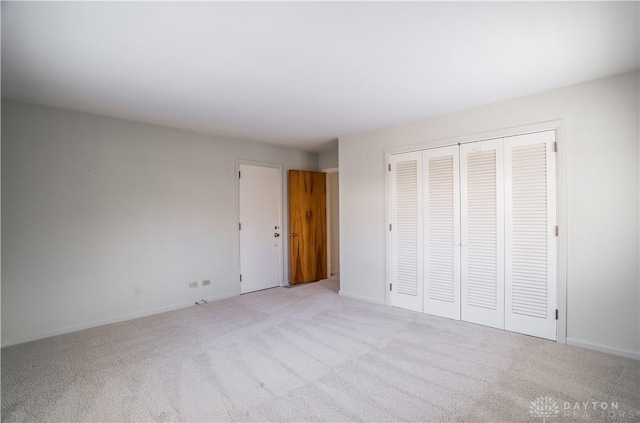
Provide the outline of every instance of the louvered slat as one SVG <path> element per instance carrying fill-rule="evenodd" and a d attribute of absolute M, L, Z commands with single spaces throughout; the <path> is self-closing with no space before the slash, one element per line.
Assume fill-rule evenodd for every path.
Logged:
<path fill-rule="evenodd" d="M 397 231 L 398 243 L 397 253 L 398 263 L 396 284 L 397 282 L 397 293 L 414 296 L 418 296 L 417 264 L 418 242 L 418 217 L 417 172 L 418 168 L 417 161 L 413 160 L 396 164 L 396 181 Z"/>
<path fill-rule="evenodd" d="M 424 167 L 425 230 L 424 250 L 425 254 L 425 293 L 424 306 L 425 312 L 435 315 L 460 320 L 460 262 L 459 239 L 460 234 L 459 193 L 459 146 L 449 146 L 424 151 L 423 158 Z"/>
<path fill-rule="evenodd" d="M 454 204 L 453 155 L 444 157 L 430 158 L 427 163 L 428 169 L 428 216 L 427 249 L 430 255 L 428 272 L 429 298 L 435 300 L 444 301 L 454 303 L 454 260 L 453 256 L 454 242 Z"/>
<path fill-rule="evenodd" d="M 422 287 L 422 211 L 422 152 L 407 153 L 391 156 L 390 160 L 392 171 L 390 180 L 392 192 L 392 246 L 391 281 L 393 288 L 391 294 L 391 303 L 395 306 L 417 311 L 422 311 L 423 292 Z"/>
<path fill-rule="evenodd" d="M 545 143 L 526 145 L 511 148 L 511 184 L 512 236 L 514 244 L 512 250 L 512 279 L 513 283 L 511 303 L 512 312 L 533 317 L 543 318 L 547 316 L 547 235 L 547 198 L 546 147 Z"/>
<path fill-rule="evenodd" d="M 496 202 L 497 193 L 496 188 L 496 150 L 471 152 L 467 157 L 468 218 L 467 277 L 467 300 L 470 305 L 496 310 L 497 304 L 497 249 L 497 239 L 496 221 L 497 217 Z"/>
<path fill-rule="evenodd" d="M 502 158 L 502 139 L 479 142 L 461 146 L 461 155 L 462 241 L 462 319 L 472 322 L 504 329 L 504 190 L 502 184 L 503 165 Z"/>
<path fill-rule="evenodd" d="M 555 217 L 555 155 L 552 148 L 556 137 L 554 131 L 549 131 L 505 138 L 505 208 L 506 212 L 505 287 L 505 329 L 555 340 L 556 334 L 555 310 L 556 306 L 556 286 L 555 263 L 556 258 Z"/>

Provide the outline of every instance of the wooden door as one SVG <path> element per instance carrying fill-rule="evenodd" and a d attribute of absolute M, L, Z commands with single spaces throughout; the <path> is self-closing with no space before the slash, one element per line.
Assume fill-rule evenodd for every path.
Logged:
<path fill-rule="evenodd" d="M 326 279 L 327 273 L 326 214 L 326 174 L 306 171 L 289 170 L 289 232 L 290 254 L 290 281 L 292 285 Z"/>

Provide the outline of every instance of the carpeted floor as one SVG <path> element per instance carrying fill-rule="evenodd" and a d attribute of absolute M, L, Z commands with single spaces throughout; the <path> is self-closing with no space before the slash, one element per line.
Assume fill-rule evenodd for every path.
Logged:
<path fill-rule="evenodd" d="M 358 301 L 337 296 L 338 282 L 329 280 L 288 289 L 276 288 L 190 308 L 86 330 L 2 349 L 2 421 L 11 421 L 491 421 L 542 421 L 542 414 L 552 412 L 546 422 L 603 421 L 640 421 L 640 362 L 475 325 Z M 546 396 L 552 398 L 544 410 L 532 415 L 531 402 Z M 565 411 L 566 401 L 572 410 Z"/>

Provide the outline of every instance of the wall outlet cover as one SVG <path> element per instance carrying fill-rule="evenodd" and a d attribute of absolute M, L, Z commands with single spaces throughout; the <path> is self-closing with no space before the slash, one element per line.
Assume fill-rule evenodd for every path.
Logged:
<path fill-rule="evenodd" d="M 189 284 L 189 288 L 197 288 L 198 286 L 198 282 L 190 282 Z"/>
<path fill-rule="evenodd" d="M 202 282 L 202 286 L 209 286 L 211 284 L 211 280 L 207 279 L 208 280 L 203 280 Z"/>

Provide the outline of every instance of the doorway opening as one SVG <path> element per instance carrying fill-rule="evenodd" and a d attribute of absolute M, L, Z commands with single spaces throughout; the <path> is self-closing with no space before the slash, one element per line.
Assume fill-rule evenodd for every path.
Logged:
<path fill-rule="evenodd" d="M 328 240 L 327 245 L 327 256 L 328 260 L 327 267 L 327 273 L 329 278 L 335 278 L 339 279 L 340 267 L 340 233 L 339 210 L 339 175 L 338 168 L 323 169 L 326 174 L 327 182 L 327 236 Z"/>

